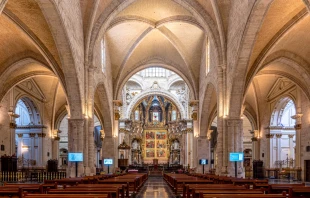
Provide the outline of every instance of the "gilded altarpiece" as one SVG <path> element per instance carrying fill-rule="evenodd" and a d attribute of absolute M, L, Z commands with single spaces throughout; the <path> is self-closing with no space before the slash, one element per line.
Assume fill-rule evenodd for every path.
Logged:
<path fill-rule="evenodd" d="M 150 130 L 144 130 L 144 157 L 144 162 L 147 163 L 152 163 L 154 159 L 158 159 L 159 163 L 167 163 L 168 159 L 167 144 L 167 130 L 157 130 L 154 129 Z"/>

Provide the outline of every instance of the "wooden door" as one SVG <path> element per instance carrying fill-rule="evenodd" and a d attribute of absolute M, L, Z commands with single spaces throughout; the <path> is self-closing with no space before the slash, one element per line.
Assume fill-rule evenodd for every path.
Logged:
<path fill-rule="evenodd" d="M 310 182 L 310 160 L 305 160 L 305 176 L 306 182 Z"/>

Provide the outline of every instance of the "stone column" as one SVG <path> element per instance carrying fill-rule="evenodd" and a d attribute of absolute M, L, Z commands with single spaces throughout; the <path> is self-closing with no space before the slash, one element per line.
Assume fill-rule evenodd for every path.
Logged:
<path fill-rule="evenodd" d="M 46 163 L 42 160 L 44 160 L 44 156 L 42 156 L 47 154 L 45 153 L 44 152 L 44 142 L 43 144 L 44 139 L 46 136 L 46 134 L 44 133 L 39 133 L 37 134 L 38 136 L 38 154 L 39 152 L 38 158 L 38 162 L 39 160 L 38 165 L 40 166 L 44 166 L 45 164 Z"/>
<path fill-rule="evenodd" d="M 68 152 L 83 152 L 83 141 L 84 119 L 71 119 L 71 118 L 67 121 L 69 121 L 68 134 Z M 68 162 L 68 168 L 67 172 L 68 172 L 67 176 L 70 177 L 75 177 L 75 163 Z M 81 176 L 84 172 L 83 162 L 78 162 L 78 176 Z"/>
<path fill-rule="evenodd" d="M 295 166 L 296 168 L 300 168 L 301 166 L 301 132 L 302 122 L 301 117 L 302 119 L 303 114 L 297 114 L 291 117 L 293 118 L 291 119 L 295 119 L 296 121 L 294 128 L 295 128 L 296 134 L 296 141 L 295 146 L 296 150 L 295 157 Z"/>
<path fill-rule="evenodd" d="M 18 146 L 17 155 L 18 157 L 22 156 L 22 148 L 23 134 L 17 134 L 18 138 Z"/>
<path fill-rule="evenodd" d="M 216 174 L 220 175 L 224 175 L 227 174 L 227 159 L 228 157 L 226 139 L 227 141 L 226 135 L 224 135 L 226 130 L 224 130 L 223 124 L 227 121 L 222 118 L 218 117 L 217 120 L 217 132 L 218 130 L 217 143 L 216 149 L 214 152 L 214 166 L 216 170 Z"/>
<path fill-rule="evenodd" d="M 277 139 L 276 142 L 277 149 L 276 156 L 276 161 L 281 160 L 281 146 L 282 148 L 281 144 L 281 140 L 282 134 L 275 134 Z"/>
<path fill-rule="evenodd" d="M 38 154 L 36 157 L 35 152 L 35 148 L 34 150 L 35 144 L 35 138 L 36 134 L 34 133 L 29 133 L 30 141 L 30 143 L 31 153 L 29 153 L 30 159 L 36 160 L 36 163 L 39 167 L 40 165 L 40 155 Z M 39 153 L 39 149 L 38 152 Z"/>
<path fill-rule="evenodd" d="M 294 148 L 293 139 L 294 135 L 292 134 L 290 134 L 288 135 L 289 139 L 289 152 L 290 150 L 289 155 L 288 157 L 291 158 L 295 159 L 294 152 Z"/>
<path fill-rule="evenodd" d="M 0 0 L 0 16 L 5 6 L 8 1 L 9 0 Z"/>
<path fill-rule="evenodd" d="M 56 159 L 59 160 L 59 143 L 60 137 L 57 136 L 53 138 L 52 143 L 52 159 Z"/>
<path fill-rule="evenodd" d="M 94 142 L 94 119 L 92 118 L 91 117 L 88 121 L 88 153 L 87 151 L 88 157 L 88 163 L 87 165 L 89 168 L 90 173 L 88 174 L 92 175 L 96 174 L 95 163 L 94 151 L 95 147 Z"/>
<path fill-rule="evenodd" d="M 227 119 L 227 132 L 228 136 L 227 141 L 227 155 L 232 152 L 243 152 L 243 146 L 242 127 L 242 119 Z M 235 176 L 235 163 L 233 162 L 228 162 L 228 175 L 233 176 Z M 237 162 L 238 173 L 238 177 L 244 176 L 243 175 L 244 171 L 242 167 L 242 162 Z"/>
<path fill-rule="evenodd" d="M 190 133 L 191 144 L 191 148 L 189 149 L 191 152 L 191 159 L 190 166 L 194 168 L 196 167 L 197 169 L 198 163 L 197 144 L 193 144 L 193 141 L 197 141 L 196 140 L 196 139 L 194 140 L 194 137 L 197 138 L 200 136 L 199 125 L 198 114 L 199 100 L 192 100 L 191 102 L 190 100 L 190 105 L 192 108 L 192 116 L 191 114 L 192 119 L 193 129 L 191 135 Z"/>
<path fill-rule="evenodd" d="M 118 141 L 119 130 L 119 126 L 120 112 L 122 104 L 122 101 L 118 100 L 113 100 L 114 108 L 114 119 L 113 128 L 114 146 L 114 167 L 118 167 L 118 146 L 121 142 Z"/>
<path fill-rule="evenodd" d="M 84 141 L 83 142 L 84 132 L 84 119 L 77 119 L 75 120 L 77 127 L 77 148 L 76 152 L 83 153 L 83 151 L 84 145 L 83 147 Z M 80 175 L 84 174 L 84 162 L 79 162 L 78 165 L 78 176 L 82 176 Z M 83 157 L 85 158 L 84 155 Z"/>
<path fill-rule="evenodd" d="M 252 148 L 253 153 L 252 154 L 253 160 L 259 160 L 260 158 L 260 141 L 259 132 L 258 130 L 254 130 L 254 134 L 256 135 L 254 135 L 257 139 L 257 141 L 253 141 L 252 144 L 253 142 L 253 150 Z"/>
<path fill-rule="evenodd" d="M 10 117 L 10 146 L 9 155 L 11 155 L 16 154 L 15 147 L 16 146 L 15 139 L 15 130 L 17 126 L 15 120 L 15 119 L 19 117 L 19 115 L 14 113 L 14 111 L 9 111 L 8 113 Z"/>

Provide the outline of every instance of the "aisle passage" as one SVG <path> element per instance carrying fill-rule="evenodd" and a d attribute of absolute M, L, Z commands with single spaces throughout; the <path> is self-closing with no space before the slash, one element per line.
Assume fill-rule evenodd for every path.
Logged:
<path fill-rule="evenodd" d="M 149 177 L 147 182 L 144 185 L 139 193 L 138 193 L 136 198 L 173 198 L 175 197 L 173 193 L 169 187 L 164 181 L 162 177 Z"/>

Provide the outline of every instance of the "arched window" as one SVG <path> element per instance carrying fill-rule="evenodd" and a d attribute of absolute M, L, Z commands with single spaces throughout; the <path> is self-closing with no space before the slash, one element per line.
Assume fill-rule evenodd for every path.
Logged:
<path fill-rule="evenodd" d="M 104 39 L 102 39 L 101 42 L 101 60 L 102 72 L 105 72 L 106 59 L 105 44 Z"/>
<path fill-rule="evenodd" d="M 177 115 L 176 110 L 173 110 L 172 113 L 171 120 L 174 121 L 176 120 Z"/>
<path fill-rule="evenodd" d="M 295 123 L 295 120 L 291 118 L 292 116 L 296 114 L 295 106 L 292 100 L 290 100 L 285 107 L 282 114 L 281 119 L 281 124 L 286 127 L 294 127 Z"/>
<path fill-rule="evenodd" d="M 205 54 L 206 58 L 205 56 L 206 70 L 206 75 L 209 73 L 210 69 L 210 43 L 208 38 L 206 38 L 206 45 Z"/>

